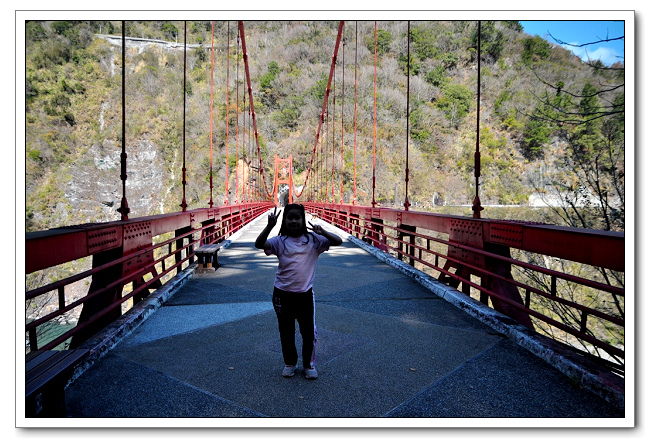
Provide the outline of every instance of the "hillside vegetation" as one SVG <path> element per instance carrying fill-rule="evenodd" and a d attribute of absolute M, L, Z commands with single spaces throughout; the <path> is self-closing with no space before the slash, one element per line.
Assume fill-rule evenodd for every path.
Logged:
<path fill-rule="evenodd" d="M 339 202 L 341 140 L 343 144 L 344 203 L 352 202 L 355 139 L 357 202 L 368 206 L 372 199 L 373 147 L 376 151 L 376 201 L 388 207 L 403 205 L 407 127 L 407 70 L 409 66 L 409 199 L 414 209 L 471 204 L 474 197 L 474 155 L 477 135 L 476 98 L 478 74 L 476 21 L 410 22 L 410 46 L 407 40 L 407 22 L 377 22 L 376 135 L 375 130 L 375 21 L 346 22 L 331 97 L 337 100 L 330 105 L 318 149 L 329 155 L 329 171 L 335 151 L 335 200 Z M 480 197 L 483 204 L 528 204 L 531 197 L 560 198 L 544 218 L 558 223 L 612 230 L 624 230 L 624 109 L 623 64 L 612 67 L 584 63 L 567 50 L 522 32 L 519 22 L 482 22 L 480 129 L 481 173 Z M 126 107 L 127 195 L 132 217 L 178 211 L 183 198 L 182 175 L 184 141 L 187 178 L 185 197 L 189 209 L 209 206 L 211 169 L 214 177 L 213 203 L 223 205 L 227 170 L 231 203 L 242 196 L 242 181 L 233 174 L 257 166 L 250 127 L 241 46 L 237 36 L 237 22 L 203 21 L 178 22 L 126 22 L 127 45 L 126 60 Z M 121 198 L 120 159 L 122 132 L 122 52 L 120 40 L 122 21 L 56 22 L 28 22 L 26 28 L 26 231 L 32 231 L 69 225 L 118 219 Z M 274 156 L 293 157 L 297 186 L 303 183 L 313 149 L 339 22 L 255 22 L 245 22 L 247 48 L 259 140 L 270 190 Z M 184 59 L 184 32 L 189 46 Z M 214 32 L 214 58 L 210 49 Z"/>

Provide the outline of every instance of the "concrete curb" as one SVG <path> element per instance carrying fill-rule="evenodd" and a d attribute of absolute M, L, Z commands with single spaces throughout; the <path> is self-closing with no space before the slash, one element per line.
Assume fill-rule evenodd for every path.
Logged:
<path fill-rule="evenodd" d="M 173 296 L 176 291 L 195 275 L 198 266 L 196 262 L 185 268 L 182 272 L 171 279 L 160 288 L 152 293 L 141 302 L 137 304 L 116 320 L 84 343 L 80 348 L 89 350 L 89 355 L 85 361 L 76 367 L 72 376 L 66 385 L 66 388 L 89 368 L 107 354 L 122 340 L 129 335 L 136 329 L 150 316 Z M 264 215 L 262 214 L 236 232 L 222 244 L 220 251 L 227 248 Z"/>
<path fill-rule="evenodd" d="M 415 280 L 441 298 L 466 312 L 548 363 L 570 378 L 579 387 L 589 390 L 623 411 L 625 407 L 625 380 L 600 366 L 580 356 L 563 345 L 525 327 L 511 318 L 468 296 L 454 288 L 439 281 L 430 275 L 418 270 L 406 263 L 328 223 L 315 217 L 329 230 L 336 233 L 387 264 Z"/>

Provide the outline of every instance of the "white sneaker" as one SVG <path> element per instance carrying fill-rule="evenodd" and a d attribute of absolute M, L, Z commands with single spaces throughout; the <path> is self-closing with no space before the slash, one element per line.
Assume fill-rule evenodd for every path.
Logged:
<path fill-rule="evenodd" d="M 312 380 L 318 378 L 318 374 L 316 369 L 314 368 L 307 368 L 309 369 L 305 369 L 305 377 Z"/>
<path fill-rule="evenodd" d="M 285 366 L 282 372 L 282 376 L 287 378 L 295 376 L 294 375 L 294 373 L 296 368 L 295 364 L 294 366 L 285 365 Z"/>

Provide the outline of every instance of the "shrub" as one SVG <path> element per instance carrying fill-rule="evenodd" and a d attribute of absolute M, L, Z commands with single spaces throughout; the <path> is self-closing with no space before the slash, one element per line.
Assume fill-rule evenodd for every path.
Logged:
<path fill-rule="evenodd" d="M 482 57 L 489 56 L 497 61 L 504 47 L 506 39 L 503 32 L 495 28 L 495 21 L 486 21 L 481 23 L 481 51 Z M 473 48 L 478 48 L 478 25 L 474 30 L 472 34 L 471 40 Z"/>
<path fill-rule="evenodd" d="M 400 67 L 404 74 L 407 75 L 407 69 L 410 75 L 418 75 L 420 70 L 420 63 L 415 62 L 413 55 L 411 54 L 407 64 L 407 54 L 400 54 L 398 62 Z"/>
<path fill-rule="evenodd" d="M 318 99 L 318 100 L 323 101 L 324 99 L 327 86 L 328 79 L 328 75 L 322 75 L 321 77 L 311 89 L 309 93 Z"/>
<path fill-rule="evenodd" d="M 416 109 L 410 112 L 409 118 L 410 128 L 409 132 L 412 139 L 419 141 L 424 141 L 428 139 L 431 134 L 428 124 L 426 122 L 424 114 L 421 109 Z"/>
<path fill-rule="evenodd" d="M 549 58 L 551 46 L 547 41 L 538 36 L 526 38 L 523 41 L 523 45 L 522 60 L 525 64 L 529 65 L 534 62 L 541 60 L 545 60 Z"/>
<path fill-rule="evenodd" d="M 56 21 L 52 24 L 52 28 L 58 35 L 63 35 L 69 30 L 73 27 L 73 23 L 69 21 Z"/>
<path fill-rule="evenodd" d="M 29 158 L 36 162 L 40 161 L 40 158 L 41 154 L 39 150 L 33 149 L 27 153 L 27 154 Z"/>
<path fill-rule="evenodd" d="M 261 77 L 260 82 L 260 86 L 262 90 L 268 90 L 271 86 L 272 81 L 275 79 L 280 70 L 278 63 L 274 61 L 271 61 L 268 66 L 267 72 Z"/>
<path fill-rule="evenodd" d="M 178 35 L 178 29 L 170 22 L 166 22 L 162 27 L 161 29 L 163 33 L 164 33 L 166 38 L 171 39 L 177 39 Z"/>
<path fill-rule="evenodd" d="M 26 39 L 34 42 L 43 41 L 46 37 L 46 32 L 42 26 L 39 22 L 31 21 L 26 22 L 26 29 L 25 31 L 26 35 Z"/>
<path fill-rule="evenodd" d="M 428 72 L 425 76 L 425 81 L 430 84 L 434 86 L 439 87 L 446 83 L 448 81 L 448 77 L 446 77 L 446 69 L 442 66 L 437 66 L 436 68 Z"/>
<path fill-rule="evenodd" d="M 431 29 L 420 27 L 410 30 L 410 41 L 413 42 L 414 49 L 417 55 L 420 60 L 436 57 L 439 51 L 436 45 L 435 35 Z"/>
<path fill-rule="evenodd" d="M 516 118 L 517 113 L 515 109 L 509 109 L 507 116 L 503 121 L 503 127 L 508 130 L 512 132 L 518 132 L 522 130 L 524 126 L 524 124 Z"/>
<path fill-rule="evenodd" d="M 451 115 L 452 111 L 456 113 L 456 117 L 460 119 L 467 115 L 470 109 L 474 95 L 474 92 L 464 85 L 454 84 L 448 84 L 443 89 L 443 95 L 436 104 L 438 108 L 442 109 L 450 119 Z"/>
<path fill-rule="evenodd" d="M 501 23 L 505 25 L 508 28 L 516 31 L 521 32 L 523 31 L 523 27 L 520 23 L 519 21 L 502 21 Z"/>
<path fill-rule="evenodd" d="M 392 37 L 391 33 L 387 31 L 382 29 L 377 29 L 377 52 L 378 56 L 388 53 L 390 50 L 390 46 L 392 41 Z M 367 47 L 370 52 L 374 55 L 375 49 L 375 44 L 374 33 L 373 36 L 368 36 L 364 39 Z"/>
<path fill-rule="evenodd" d="M 448 52 L 436 57 L 443 65 L 446 69 L 454 68 L 457 64 L 459 59 L 458 55 L 451 53 Z"/>
<path fill-rule="evenodd" d="M 551 131 L 548 124 L 544 121 L 532 118 L 525 125 L 523 132 L 523 139 L 525 144 L 524 151 L 524 155 L 529 159 L 534 160 L 542 157 L 544 146 L 550 142 Z"/>

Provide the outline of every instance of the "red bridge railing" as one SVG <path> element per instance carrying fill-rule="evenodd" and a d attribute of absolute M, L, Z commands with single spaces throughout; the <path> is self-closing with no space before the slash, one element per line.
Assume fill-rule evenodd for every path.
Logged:
<path fill-rule="evenodd" d="M 624 374 L 624 287 L 622 283 L 624 272 L 624 233 L 589 230 L 525 222 L 482 219 L 391 209 L 339 204 L 305 203 L 307 211 L 382 250 L 454 287 L 460 287 L 464 293 L 503 313 L 529 328 L 564 343 L 619 374 Z M 571 265 L 572 269 L 559 269 L 545 264 Z M 620 278 L 621 285 L 614 285 L 610 278 Z"/>
<path fill-rule="evenodd" d="M 92 268 L 26 291 L 27 304 L 40 300 L 44 302 L 57 298 L 54 309 L 43 313 L 25 324 L 28 351 L 55 349 L 63 344 L 70 348 L 76 347 L 121 315 L 123 304 L 132 298 L 133 305 L 163 285 L 165 278 L 177 274 L 194 261 L 194 248 L 201 244 L 223 241 L 271 207 L 272 203 L 260 202 L 203 209 L 103 223 L 81 225 L 29 233 L 25 236 L 26 275 L 70 262 L 92 258 Z M 41 331 L 50 323 L 82 306 L 77 323 L 72 329 L 54 337 Z M 66 300 L 65 287 L 83 281 L 91 282 L 87 294 L 76 300 Z"/>
<path fill-rule="evenodd" d="M 624 373 L 624 233 L 598 231 L 522 222 L 471 218 L 411 211 L 340 204 L 306 203 L 307 211 L 452 286 L 509 316 L 529 328 L 563 342 L 620 374 Z M 29 350 L 52 349 L 64 345 L 74 348 L 119 317 L 124 303 L 131 300 L 134 305 L 194 261 L 193 251 L 197 245 L 224 240 L 274 205 L 264 202 L 204 209 L 104 223 L 82 225 L 26 234 L 26 273 L 30 274 L 73 261 L 92 259 L 92 267 L 26 291 L 26 302 L 52 297 L 56 303 L 54 309 L 40 315 L 25 326 Z M 77 326 L 57 336 L 43 335 L 42 328 L 81 306 Z M 65 287 L 82 281 L 91 283 L 86 294 L 79 299 L 66 300 Z M 571 271 L 551 265 L 557 260 L 579 266 Z M 607 278 L 620 278 L 618 286 Z M 613 273 L 614 277 L 601 277 L 601 273 Z M 583 299 L 574 297 L 579 291 Z"/>

